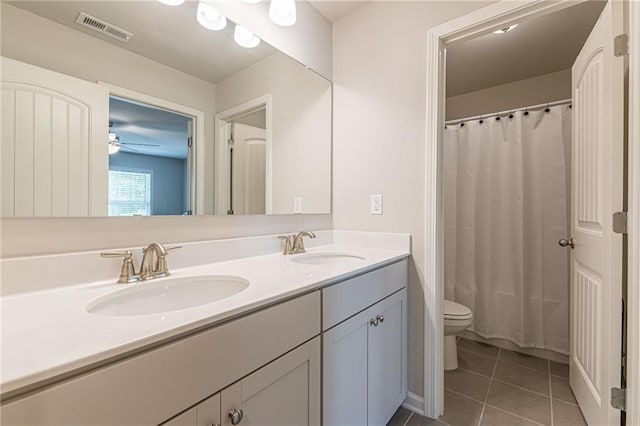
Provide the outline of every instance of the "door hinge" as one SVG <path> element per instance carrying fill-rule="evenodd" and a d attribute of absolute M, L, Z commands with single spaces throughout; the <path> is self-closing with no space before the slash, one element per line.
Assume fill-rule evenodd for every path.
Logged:
<path fill-rule="evenodd" d="M 614 38 L 614 56 L 618 57 L 625 56 L 629 54 L 629 45 L 628 34 L 624 33 L 619 35 Z"/>
<path fill-rule="evenodd" d="M 613 232 L 620 234 L 628 234 L 627 225 L 627 212 L 622 212 L 615 212 L 613 215 Z"/>
<path fill-rule="evenodd" d="M 234 146 L 234 140 L 233 138 L 229 138 L 228 141 L 228 147 L 233 148 Z"/>
<path fill-rule="evenodd" d="M 611 406 L 616 409 L 626 411 L 626 389 L 622 388 L 617 388 L 613 387 L 615 388 L 611 388 Z"/>
<path fill-rule="evenodd" d="M 189 136 L 187 142 L 188 148 L 192 148 L 193 144 L 193 140 L 191 136 Z"/>

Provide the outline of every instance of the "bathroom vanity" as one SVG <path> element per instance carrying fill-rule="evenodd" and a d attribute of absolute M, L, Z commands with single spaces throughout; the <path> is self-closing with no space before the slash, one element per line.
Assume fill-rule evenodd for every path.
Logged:
<path fill-rule="evenodd" d="M 247 288 L 223 300 L 176 311 L 138 315 L 90 312 L 96 301 L 113 300 L 113 294 L 129 290 L 130 286 L 103 282 L 3 297 L 5 320 L 11 321 L 16 309 L 49 300 L 49 322 L 36 315 L 32 324 L 22 324 L 19 330 L 3 330 L 3 424 L 82 424 L 251 425 L 386 424 L 406 396 L 406 297 L 408 245 L 406 251 L 332 244 L 309 249 L 307 254 L 288 256 L 273 254 L 243 258 L 175 270 L 174 276 L 132 286 L 152 286 L 166 282 L 204 276 L 242 276 L 250 283 Z M 68 345 L 41 347 L 38 353 L 22 352 L 40 345 L 27 339 L 40 337 L 43 329 Z M 56 322 L 56 310 L 67 305 L 59 302 L 74 299 L 81 305 L 79 311 Z M 69 341 L 73 334 L 63 328 L 67 318 L 85 330 L 85 339 Z M 68 362 L 60 365 L 63 350 Z"/>

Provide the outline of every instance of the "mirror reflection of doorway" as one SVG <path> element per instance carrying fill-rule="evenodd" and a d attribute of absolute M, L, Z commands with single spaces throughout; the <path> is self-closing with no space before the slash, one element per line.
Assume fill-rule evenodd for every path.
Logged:
<path fill-rule="evenodd" d="M 231 174 L 230 185 L 230 202 L 232 214 L 265 214 L 266 188 L 265 176 L 266 170 L 266 133 L 264 128 L 255 127 L 239 123 L 231 123 L 233 144 L 230 148 L 230 170 Z"/>
<path fill-rule="evenodd" d="M 229 185 L 229 209 L 227 213 L 231 215 L 265 214 L 266 210 L 266 153 L 267 149 L 266 136 L 266 111 L 264 105 L 258 109 L 241 114 L 229 120 L 227 125 L 228 137 Z"/>
<path fill-rule="evenodd" d="M 112 96 L 109 101 L 109 185 L 108 212 L 109 216 L 154 215 L 189 215 L 193 213 L 193 201 L 191 196 L 192 156 L 191 149 L 193 118 L 157 107 L 118 97 Z"/>

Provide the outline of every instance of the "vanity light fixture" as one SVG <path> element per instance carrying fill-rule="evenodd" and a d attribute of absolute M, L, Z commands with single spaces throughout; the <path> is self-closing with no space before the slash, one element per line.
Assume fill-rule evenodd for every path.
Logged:
<path fill-rule="evenodd" d="M 221 30 L 225 28 L 227 24 L 227 20 L 225 16 L 220 13 L 214 8 L 210 5 L 200 1 L 198 5 L 197 12 L 197 19 L 200 24 L 205 28 L 216 31 Z"/>
<path fill-rule="evenodd" d="M 512 30 L 519 25 L 517 24 L 513 24 L 513 25 L 494 31 L 495 34 L 504 34 Z"/>
<path fill-rule="evenodd" d="M 295 0 L 271 0 L 269 11 L 269 17 L 271 21 L 278 25 L 287 27 L 295 24 L 296 20 L 296 7 Z"/>
<path fill-rule="evenodd" d="M 160 2 L 166 5 L 173 6 L 178 6 L 184 3 L 185 0 L 157 0 Z"/>
<path fill-rule="evenodd" d="M 247 48 L 254 48 L 260 44 L 260 38 L 258 37 L 252 32 L 245 27 L 238 24 L 236 24 L 234 32 L 234 39 L 238 45 Z"/>

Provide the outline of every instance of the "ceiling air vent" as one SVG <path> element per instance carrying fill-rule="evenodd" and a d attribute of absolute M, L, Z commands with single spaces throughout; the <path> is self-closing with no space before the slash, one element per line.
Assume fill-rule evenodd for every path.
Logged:
<path fill-rule="evenodd" d="M 98 32 L 116 39 L 125 43 L 129 41 L 133 35 L 132 33 L 117 27 L 97 18 L 90 16 L 84 12 L 80 12 L 76 20 L 77 23 Z"/>

